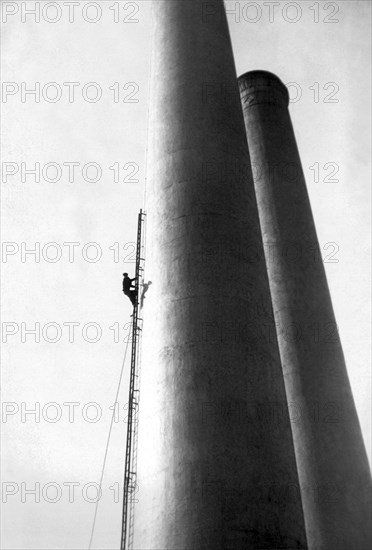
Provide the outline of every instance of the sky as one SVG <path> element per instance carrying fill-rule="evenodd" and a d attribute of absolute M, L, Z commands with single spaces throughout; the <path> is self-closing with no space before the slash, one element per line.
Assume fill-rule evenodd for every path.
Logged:
<path fill-rule="evenodd" d="M 3 407 L 2 424 L 2 548 L 11 550 L 80 549 L 88 547 L 101 468 L 129 326 L 131 306 L 120 290 L 123 271 L 134 272 L 133 256 L 138 210 L 143 207 L 146 149 L 151 22 L 150 0 L 76 2 L 2 2 L 2 269 Z M 370 41 L 371 6 L 368 1 L 302 2 L 225 2 L 238 75 L 257 68 L 275 72 L 290 89 L 290 111 L 301 156 L 321 248 L 325 259 L 325 267 L 364 440 L 370 457 L 370 242 Z M 114 420 L 92 548 L 117 549 L 120 538 L 121 508 L 117 487 L 122 486 L 126 426 L 125 417 L 129 366 L 127 362 Z"/>

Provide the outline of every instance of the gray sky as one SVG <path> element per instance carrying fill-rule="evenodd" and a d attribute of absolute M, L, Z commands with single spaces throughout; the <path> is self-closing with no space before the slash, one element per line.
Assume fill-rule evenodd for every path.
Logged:
<path fill-rule="evenodd" d="M 111 413 L 121 366 L 131 306 L 121 293 L 121 273 L 131 271 L 138 210 L 143 206 L 145 164 L 151 8 L 150 1 L 118 2 L 111 1 L 58 3 L 38 2 L 2 2 L 3 81 L 7 83 L 2 99 L 3 123 L 3 239 L 8 255 L 3 256 L 3 329 L 9 333 L 3 348 L 3 400 L 9 415 L 2 418 L 3 445 L 2 480 L 10 493 L 3 507 L 3 549 L 82 549 L 88 546 L 94 506 L 95 489 L 87 484 L 99 481 Z M 368 1 L 307 2 L 228 2 L 229 20 L 238 74 L 254 69 L 271 70 L 290 86 L 292 101 L 290 109 L 305 172 L 320 243 L 328 260 L 325 265 L 354 395 L 368 452 L 370 448 L 369 291 L 370 215 L 370 5 Z M 115 501 L 117 484 L 122 485 L 125 436 L 126 377 L 122 389 L 107 462 L 93 548 L 116 548 L 120 538 L 121 504 Z M 40 323 L 40 343 L 24 331 Z M 31 488 L 40 483 L 40 502 L 23 490 Z M 40 242 L 40 262 L 24 250 L 33 248 Z M 40 102 L 24 91 L 35 87 L 40 84 Z M 26 171 L 40 162 L 40 181 Z M 40 5 L 40 22 L 26 11 Z M 40 419 L 23 413 L 40 405 Z M 73 502 L 69 502 L 69 485 L 76 482 Z M 98 342 L 87 341 L 95 338 L 98 328 L 102 333 Z M 53 503 L 58 488 L 61 499 Z"/>

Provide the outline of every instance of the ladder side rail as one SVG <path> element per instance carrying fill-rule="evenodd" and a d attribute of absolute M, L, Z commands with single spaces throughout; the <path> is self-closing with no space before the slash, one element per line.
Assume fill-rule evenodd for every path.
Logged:
<path fill-rule="evenodd" d="M 142 318 L 138 318 L 138 331 L 135 380 L 135 389 L 137 400 L 137 405 L 133 413 L 132 432 L 133 430 L 132 445 L 131 466 L 134 478 L 133 491 L 129 499 L 128 541 L 127 542 L 127 546 L 128 550 L 133 550 L 134 538 L 134 528 L 135 506 L 138 501 L 136 497 L 137 489 L 137 463 L 138 441 L 139 404 L 140 398 L 140 381 L 141 359 L 141 348 L 140 344 L 142 327 Z M 146 215 L 141 210 L 139 218 L 141 221 L 141 232 L 138 249 L 139 253 L 139 269 L 141 273 L 141 278 L 143 278 L 144 267 L 143 265 L 144 261 L 145 243 L 144 245 L 145 235 L 145 223 Z M 140 276 L 138 282 L 140 289 Z"/>

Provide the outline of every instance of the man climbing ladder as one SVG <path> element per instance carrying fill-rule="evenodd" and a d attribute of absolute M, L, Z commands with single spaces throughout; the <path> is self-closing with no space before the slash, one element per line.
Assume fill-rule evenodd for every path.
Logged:
<path fill-rule="evenodd" d="M 123 291 L 124 294 L 129 297 L 129 298 L 134 307 L 135 306 L 137 302 L 137 292 L 133 283 L 136 279 L 136 277 L 132 278 L 133 279 L 129 278 L 128 273 L 123 273 L 123 277 L 124 276 L 122 285 Z M 134 290 L 131 289 L 133 286 Z"/>

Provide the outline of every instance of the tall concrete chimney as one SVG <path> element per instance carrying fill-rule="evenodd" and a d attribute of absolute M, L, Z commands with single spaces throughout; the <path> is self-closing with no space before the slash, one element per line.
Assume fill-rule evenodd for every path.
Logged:
<path fill-rule="evenodd" d="M 256 193 L 286 389 L 289 404 L 305 519 L 308 544 L 311 550 L 363 550 L 371 547 L 369 518 L 370 477 L 368 464 L 341 347 L 303 173 L 288 109 L 288 90 L 276 76 L 265 71 L 251 71 L 238 78 L 255 184 Z"/>
<path fill-rule="evenodd" d="M 293 489 L 298 483 L 293 444 L 277 342 L 273 330 L 273 317 L 253 182 L 231 44 L 222 0 L 157 1 L 153 5 L 154 35 L 151 80 L 147 185 L 146 190 L 147 232 L 145 277 L 152 280 L 143 313 L 142 363 L 138 453 L 138 487 L 134 529 L 134 548 L 144 550 L 230 550 L 241 549 L 306 548 L 301 500 Z"/>

